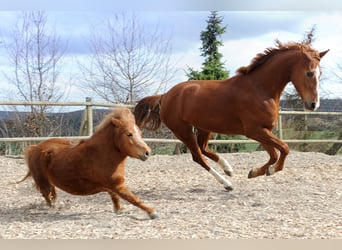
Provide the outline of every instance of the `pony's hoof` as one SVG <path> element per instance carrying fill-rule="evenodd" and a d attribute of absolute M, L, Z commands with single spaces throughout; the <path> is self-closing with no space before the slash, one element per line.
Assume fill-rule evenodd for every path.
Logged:
<path fill-rule="evenodd" d="M 152 212 L 154 213 L 149 214 L 150 219 L 154 219 L 158 218 L 158 214 L 156 212 Z"/>
<path fill-rule="evenodd" d="M 114 210 L 117 215 L 118 215 L 122 214 L 125 208 L 123 207 L 118 208 L 120 209 L 116 209 Z"/>

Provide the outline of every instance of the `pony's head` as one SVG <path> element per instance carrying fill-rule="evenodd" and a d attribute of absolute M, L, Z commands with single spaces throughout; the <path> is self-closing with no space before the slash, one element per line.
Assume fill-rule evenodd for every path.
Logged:
<path fill-rule="evenodd" d="M 143 141 L 141 131 L 136 124 L 134 116 L 130 110 L 126 108 L 121 108 L 119 109 L 113 109 L 112 113 L 106 116 L 103 123 L 110 123 L 111 126 L 114 126 L 115 135 L 114 142 L 117 149 L 121 154 L 135 158 L 145 161 L 150 156 L 151 150 L 149 146 Z M 101 127 L 101 123 L 99 126 Z"/>
<path fill-rule="evenodd" d="M 300 60 L 297 60 L 293 68 L 291 75 L 291 80 L 302 99 L 304 103 L 305 108 L 312 111 L 318 109 L 320 104 L 319 89 L 319 83 L 321 74 L 320 63 L 321 58 L 330 50 L 319 52 L 309 47 L 311 46 L 299 44 L 301 53 Z"/>

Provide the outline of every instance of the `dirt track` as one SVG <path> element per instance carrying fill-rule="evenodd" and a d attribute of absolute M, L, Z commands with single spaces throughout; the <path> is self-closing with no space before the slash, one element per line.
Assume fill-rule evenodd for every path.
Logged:
<path fill-rule="evenodd" d="M 58 190 L 59 196 L 56 209 L 47 208 L 41 195 L 34 189 L 32 179 L 20 184 L 10 184 L 24 177 L 27 169 L 22 159 L 0 157 L 0 200 L 0 238 L 64 238 L 94 238 L 145 239 L 158 238 L 162 239 L 191 238 L 219 239 L 226 238 L 251 238 L 255 239 L 272 238 L 315 238 L 342 239 L 342 233 L 342 156 L 329 156 L 318 153 L 300 153 L 292 151 L 288 158 L 283 171 L 272 176 L 247 179 L 248 172 L 251 167 L 261 166 L 268 158 L 265 152 L 222 154 L 234 168 L 234 175 L 231 179 L 235 189 L 231 192 L 226 192 L 216 180 L 199 166 L 192 162 L 190 155 L 172 156 L 154 156 L 145 162 L 129 159 L 127 166 L 127 185 L 147 204 L 156 208 L 159 218 L 152 220 L 141 210 L 127 203 L 123 203 L 126 208 L 122 214 L 118 215 L 113 212 L 111 201 L 106 193 L 86 197 L 73 196 Z"/>

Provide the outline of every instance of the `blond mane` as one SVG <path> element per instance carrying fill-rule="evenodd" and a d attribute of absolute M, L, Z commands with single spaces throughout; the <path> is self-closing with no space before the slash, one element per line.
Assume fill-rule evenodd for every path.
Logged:
<path fill-rule="evenodd" d="M 117 109 L 113 108 L 111 112 L 105 116 L 101 122 L 101 123 L 96 126 L 95 131 L 98 131 L 102 129 L 108 125 L 111 121 L 112 118 L 114 118 L 125 121 L 134 121 L 134 117 L 132 113 L 129 109 L 125 108 L 119 108 Z"/>

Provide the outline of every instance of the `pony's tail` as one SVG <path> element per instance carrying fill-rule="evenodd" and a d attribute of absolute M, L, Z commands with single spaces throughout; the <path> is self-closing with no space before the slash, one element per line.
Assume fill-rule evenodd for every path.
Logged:
<path fill-rule="evenodd" d="M 31 176 L 31 173 L 29 165 L 31 153 L 34 148 L 35 146 L 36 148 L 36 145 L 32 145 L 27 147 L 26 148 L 24 152 L 24 157 L 26 164 L 28 167 L 28 172 L 24 178 L 19 181 L 16 182 L 16 184 L 18 184 L 24 181 L 29 177 Z"/>
<path fill-rule="evenodd" d="M 140 128 L 145 128 L 149 130 L 155 130 L 159 128 L 161 124 L 160 113 L 161 101 L 162 95 L 158 95 L 154 96 L 150 96 L 146 97 L 139 101 L 135 107 L 134 112 L 136 123 Z"/>

